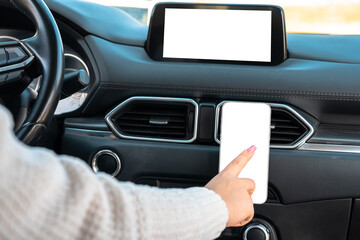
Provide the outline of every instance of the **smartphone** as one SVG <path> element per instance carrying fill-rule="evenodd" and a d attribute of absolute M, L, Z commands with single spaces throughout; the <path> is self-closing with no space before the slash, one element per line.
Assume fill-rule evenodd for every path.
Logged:
<path fill-rule="evenodd" d="M 271 122 L 271 109 L 269 105 L 264 103 L 234 102 L 227 102 L 221 107 L 220 146 L 220 150 L 219 171 L 223 170 L 226 166 L 244 150 L 255 144 L 257 149 L 253 157 L 241 172 L 238 178 L 249 178 L 255 181 L 256 187 L 252 197 L 254 204 L 260 204 L 265 203 L 267 199 L 268 187 L 269 157 Z"/>

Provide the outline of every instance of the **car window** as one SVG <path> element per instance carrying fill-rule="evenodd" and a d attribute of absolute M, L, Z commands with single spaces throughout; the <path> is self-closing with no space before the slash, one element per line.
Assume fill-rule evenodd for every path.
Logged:
<path fill-rule="evenodd" d="M 338 34 L 343 34 L 360 35 L 360 0 L 273 0 L 199 0 L 195 1 L 183 0 L 86 0 L 121 9 L 129 14 L 143 24 L 148 24 L 153 6 L 159 2 L 188 2 L 211 3 L 252 4 L 266 4 L 279 5 L 284 9 L 286 21 L 286 26 L 287 32 L 294 33 Z"/>

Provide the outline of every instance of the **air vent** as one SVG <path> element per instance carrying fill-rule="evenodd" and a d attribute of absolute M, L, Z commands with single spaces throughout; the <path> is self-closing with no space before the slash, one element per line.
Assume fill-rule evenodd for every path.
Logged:
<path fill-rule="evenodd" d="M 196 136 L 197 126 L 198 106 L 196 102 L 190 99 L 173 98 L 141 97 L 134 97 L 125 101 L 110 112 L 106 117 L 106 121 L 112 130 L 121 138 L 146 140 L 176 142 L 191 142 L 195 140 Z"/>
<path fill-rule="evenodd" d="M 305 125 L 298 119 L 286 110 L 277 108 L 272 108 L 271 125 L 271 139 L 270 143 L 273 145 L 288 145 L 292 146 L 306 135 L 308 131 Z"/>
<path fill-rule="evenodd" d="M 282 104 L 276 104 L 270 103 L 272 111 L 271 122 L 271 138 L 270 143 L 272 148 L 284 148 L 291 149 L 296 148 L 306 142 L 308 138 L 312 135 L 314 131 L 312 126 L 297 112 L 289 106 Z M 226 102 L 222 102 L 217 106 L 216 115 L 216 125 L 215 138 L 216 142 L 220 143 L 220 127 L 221 106 Z"/>

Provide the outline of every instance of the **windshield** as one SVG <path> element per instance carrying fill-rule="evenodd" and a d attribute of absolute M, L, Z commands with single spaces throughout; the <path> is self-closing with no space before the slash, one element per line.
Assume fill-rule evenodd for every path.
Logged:
<path fill-rule="evenodd" d="M 97 0 L 86 0 L 104 5 L 115 7 L 121 9 L 134 17 L 135 19 L 144 24 L 149 24 L 150 17 L 153 6 L 159 2 L 187 2 L 210 3 L 250 4 L 268 4 L 281 6 L 284 10 L 285 14 L 286 29 L 288 33 L 304 33 L 329 34 L 360 35 L 360 0 L 273 0 L 268 1 L 264 0 L 199 0 L 196 1 L 182 0 Z"/>

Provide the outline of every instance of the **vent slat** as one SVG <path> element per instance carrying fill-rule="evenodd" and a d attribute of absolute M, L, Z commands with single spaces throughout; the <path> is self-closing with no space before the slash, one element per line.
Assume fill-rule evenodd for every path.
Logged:
<path fill-rule="evenodd" d="M 282 109 L 272 109 L 272 120 L 271 118 L 272 125 L 276 127 L 271 130 L 271 144 L 288 145 L 293 144 L 299 140 L 303 136 L 307 130 L 303 125 L 298 119 L 288 112 Z"/>
<path fill-rule="evenodd" d="M 128 114 L 146 116 L 168 116 L 181 117 L 185 117 L 186 115 L 186 111 L 185 113 L 181 113 L 173 111 L 167 111 L 169 112 L 162 111 L 164 112 L 146 111 L 129 111 Z"/>
<path fill-rule="evenodd" d="M 118 124 L 121 128 L 126 127 L 130 127 L 147 128 L 151 128 L 158 129 L 156 128 L 176 129 L 185 129 L 186 126 L 184 125 L 179 126 L 175 125 L 155 125 L 145 124 L 129 123 L 125 123 L 121 121 L 119 121 Z"/>
<path fill-rule="evenodd" d="M 166 129 L 161 129 L 154 131 L 156 130 L 147 130 L 138 128 L 134 129 L 127 128 L 126 130 L 122 130 L 126 133 L 146 134 L 151 135 L 157 136 L 158 135 L 162 135 L 177 136 L 181 136 L 185 135 L 184 132 L 174 131 L 170 131 Z"/>
<path fill-rule="evenodd" d="M 286 123 L 290 123 L 293 122 L 289 119 L 282 119 L 278 118 L 276 119 L 272 118 L 271 121 L 274 122 Z"/>
<path fill-rule="evenodd" d="M 274 141 L 279 141 L 283 143 L 285 142 L 290 143 L 291 143 L 295 140 L 293 138 L 287 137 L 273 137 L 272 135 L 271 140 Z"/>
<path fill-rule="evenodd" d="M 291 125 L 283 125 L 277 124 L 273 124 L 271 125 L 275 126 L 275 129 L 280 129 L 278 128 L 285 129 L 301 129 L 297 126 Z"/>
<path fill-rule="evenodd" d="M 271 134 L 288 135 L 298 136 L 302 134 L 302 132 L 298 131 L 279 131 L 273 130 L 275 131 L 271 131 Z"/>
<path fill-rule="evenodd" d="M 125 115 L 123 116 L 121 116 L 121 120 L 136 121 L 149 121 L 150 117 L 150 116 L 145 117 L 141 116 L 138 117 Z M 171 118 L 171 122 L 181 123 L 185 123 L 186 120 L 184 116 L 184 118 L 176 118 L 172 116 Z"/>

